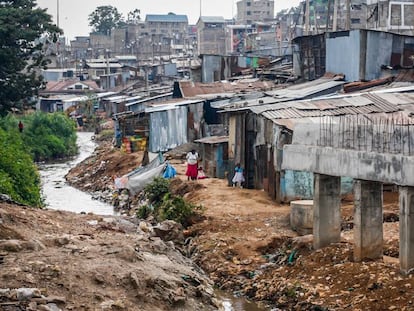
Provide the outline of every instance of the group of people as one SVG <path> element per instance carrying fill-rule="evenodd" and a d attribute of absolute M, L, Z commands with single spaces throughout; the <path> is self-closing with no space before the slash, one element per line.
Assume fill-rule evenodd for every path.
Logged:
<path fill-rule="evenodd" d="M 207 178 L 206 177 L 203 170 L 201 166 L 198 166 L 199 160 L 199 156 L 198 152 L 194 149 L 186 154 L 187 167 L 186 172 L 187 180 L 194 180 Z M 243 187 L 245 180 L 244 175 L 244 171 L 240 163 L 237 163 L 234 172 L 234 176 L 232 179 L 232 183 L 233 187 L 237 186 L 241 188 Z"/>

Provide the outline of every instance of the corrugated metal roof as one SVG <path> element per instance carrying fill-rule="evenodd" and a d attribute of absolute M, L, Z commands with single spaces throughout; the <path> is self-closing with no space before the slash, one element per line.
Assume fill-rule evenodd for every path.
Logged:
<path fill-rule="evenodd" d="M 159 100 L 157 99 L 165 98 L 171 96 L 172 96 L 173 93 L 172 92 L 168 92 L 168 93 L 161 94 L 156 96 L 145 98 L 137 101 L 133 103 L 127 103 L 126 106 L 127 107 L 132 105 L 144 103 Z"/>
<path fill-rule="evenodd" d="M 176 101 L 167 103 L 164 102 L 160 104 L 153 105 L 145 109 L 145 113 L 150 113 L 164 111 L 174 109 L 178 107 L 179 106 L 194 104 L 201 103 L 204 101 L 202 100 L 178 100 L 180 101 Z"/>
<path fill-rule="evenodd" d="M 224 17 L 220 16 L 201 16 L 200 19 L 205 23 L 225 23 L 225 21 Z"/>
<path fill-rule="evenodd" d="M 93 69 L 102 68 L 121 68 L 124 66 L 118 63 L 108 63 L 110 64 L 102 63 L 87 63 L 87 65 L 88 67 Z"/>
<path fill-rule="evenodd" d="M 250 110 L 267 118 L 276 122 L 280 123 L 280 119 L 292 119 L 299 118 L 322 117 L 327 116 L 331 117 L 347 115 L 365 115 L 381 113 L 386 114 L 401 111 L 404 105 L 410 101 L 414 103 L 414 94 L 379 94 L 365 93 L 358 96 L 321 99 L 306 100 L 280 103 L 258 107 L 251 107 Z"/>
<path fill-rule="evenodd" d="M 147 14 L 146 17 L 146 22 L 179 22 L 188 23 L 188 17 L 185 15 L 167 14 L 168 15 L 149 14 Z"/>
<path fill-rule="evenodd" d="M 267 95 L 272 96 L 276 98 L 293 99 L 304 98 L 310 95 L 318 93 L 344 84 L 346 81 L 334 81 L 330 79 L 322 78 L 306 83 L 303 83 L 301 88 L 299 84 L 294 86 L 276 90 L 266 92 Z M 316 84 L 315 81 L 319 81 Z"/>
<path fill-rule="evenodd" d="M 213 144 L 224 143 L 229 141 L 229 136 L 213 136 L 209 137 L 205 137 L 197 140 L 194 141 L 198 143 Z"/>
<path fill-rule="evenodd" d="M 270 90 L 276 87 L 275 83 L 267 81 L 259 81 L 258 79 L 241 80 L 233 82 L 223 81 L 211 83 L 200 83 L 189 81 L 180 81 L 179 86 L 183 97 L 188 98 L 193 98 L 205 94 L 218 94 L 245 93 L 257 91 L 262 91 L 262 92 Z"/>

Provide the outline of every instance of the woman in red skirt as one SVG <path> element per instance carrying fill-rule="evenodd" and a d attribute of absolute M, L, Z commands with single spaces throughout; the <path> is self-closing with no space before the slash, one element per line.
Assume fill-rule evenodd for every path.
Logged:
<path fill-rule="evenodd" d="M 187 153 L 186 158 L 187 162 L 187 166 L 186 175 L 188 180 L 195 180 L 197 179 L 198 171 L 198 154 L 194 149 Z"/>

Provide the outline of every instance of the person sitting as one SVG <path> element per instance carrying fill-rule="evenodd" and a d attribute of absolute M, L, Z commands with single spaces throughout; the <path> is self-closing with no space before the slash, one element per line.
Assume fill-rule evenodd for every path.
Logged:
<path fill-rule="evenodd" d="M 197 179 L 203 179 L 207 178 L 207 177 L 204 172 L 202 167 L 201 166 L 198 168 L 198 172 Z"/>

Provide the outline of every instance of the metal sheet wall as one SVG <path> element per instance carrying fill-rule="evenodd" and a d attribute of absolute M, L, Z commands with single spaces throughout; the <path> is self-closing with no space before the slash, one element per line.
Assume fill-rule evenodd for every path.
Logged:
<path fill-rule="evenodd" d="M 149 151 L 152 152 L 166 151 L 188 142 L 187 131 L 187 106 L 178 106 L 174 109 L 164 111 L 154 112 L 150 114 L 150 128 Z"/>

